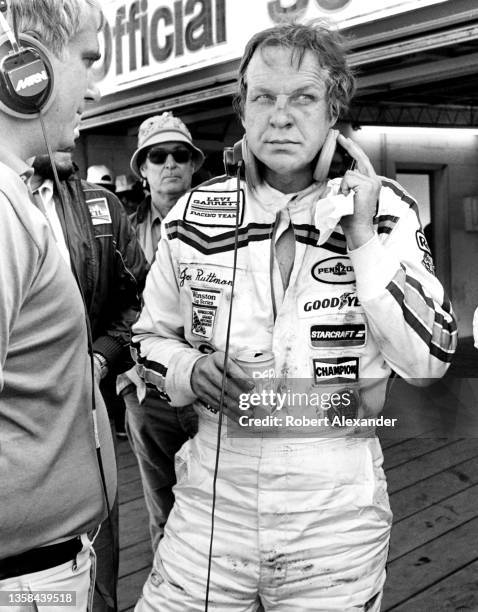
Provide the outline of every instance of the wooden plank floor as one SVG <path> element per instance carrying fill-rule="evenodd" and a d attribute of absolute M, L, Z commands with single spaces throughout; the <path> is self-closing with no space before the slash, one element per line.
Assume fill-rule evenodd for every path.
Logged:
<path fill-rule="evenodd" d="M 423 438 L 398 441 L 383 441 L 385 464 L 394 519 L 388 563 L 388 574 L 382 610 L 404 612 L 478 611 L 478 439 L 456 440 Z M 120 516 L 120 538 L 121 552 L 119 590 L 120 611 L 130 610 L 134 606 L 149 571 L 152 556 L 150 546 L 147 516 L 142 495 L 138 469 L 127 442 L 121 442 L 119 448 Z"/>
<path fill-rule="evenodd" d="M 381 612 L 433 612 L 478 611 L 478 434 L 466 432 L 463 438 L 436 436 L 426 430 L 438 423 L 429 412 L 425 412 L 421 422 L 419 418 L 414 421 L 415 435 L 404 439 L 382 440 L 389 491 L 394 518 L 388 563 L 388 575 Z M 152 557 L 149 537 L 148 522 L 137 464 L 127 441 L 121 441 L 119 446 L 120 532 L 120 568 L 119 591 L 120 612 L 129 611 L 134 607 L 150 568 Z M 468 384 L 475 388 L 474 397 L 478 398 L 478 379 L 470 380 L 478 374 L 478 356 L 471 339 L 463 339 L 449 373 L 455 376 L 470 377 Z M 474 402 L 473 397 L 468 407 L 478 414 L 478 402 Z M 418 431 L 425 432 L 418 438 Z"/>
<path fill-rule="evenodd" d="M 148 524 L 148 519 L 142 491 L 139 471 L 136 460 L 130 448 L 128 441 L 123 440 L 118 444 L 119 494 L 120 506 L 119 510 L 120 532 L 120 559 L 118 593 L 119 606 L 120 612 L 132 609 L 136 602 L 149 572 L 152 560 L 152 555 Z"/>

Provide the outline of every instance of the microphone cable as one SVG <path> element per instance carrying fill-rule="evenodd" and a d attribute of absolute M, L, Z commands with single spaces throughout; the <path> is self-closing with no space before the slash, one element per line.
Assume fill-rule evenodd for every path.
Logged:
<path fill-rule="evenodd" d="M 223 369 L 219 407 L 218 414 L 218 422 L 217 443 L 213 481 L 213 490 L 211 514 L 210 542 L 209 547 L 205 605 L 204 612 L 208 612 L 212 558 L 215 518 L 215 511 L 217 494 L 216 490 L 219 462 L 223 415 L 225 393 L 227 374 L 227 365 L 229 353 L 233 301 L 237 266 L 237 259 L 239 228 L 241 187 L 240 180 L 240 172 L 243 162 L 239 159 L 236 178 L 236 191 L 237 199 L 236 218 L 234 238 L 233 265 L 233 270 L 231 290 L 231 296 L 229 308 Z"/>

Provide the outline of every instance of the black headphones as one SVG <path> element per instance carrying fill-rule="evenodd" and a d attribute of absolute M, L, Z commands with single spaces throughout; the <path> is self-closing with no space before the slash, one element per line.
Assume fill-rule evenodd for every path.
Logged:
<path fill-rule="evenodd" d="M 7 0 L 0 0 L 0 110 L 12 116 L 19 118 L 36 118 L 39 112 L 45 110 L 53 98 L 54 83 L 53 72 L 48 50 L 40 43 L 30 36 L 23 34 L 17 39 L 3 14 L 7 9 Z"/>

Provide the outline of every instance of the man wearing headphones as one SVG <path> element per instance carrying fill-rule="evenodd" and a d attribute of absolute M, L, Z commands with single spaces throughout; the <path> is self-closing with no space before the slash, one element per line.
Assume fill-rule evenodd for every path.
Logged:
<path fill-rule="evenodd" d="M 456 345 L 456 325 L 450 303 L 433 271 L 413 199 L 396 183 L 377 176 L 367 155 L 354 141 L 330 131 L 353 94 L 354 84 L 339 33 L 317 23 L 312 25 L 283 24 L 258 33 L 248 42 L 239 69 L 237 108 L 246 133 L 231 176 L 218 176 L 180 200 L 164 221 L 158 252 L 147 279 L 142 314 L 132 330 L 139 374 L 169 397 L 172 406 L 192 402 L 199 416 L 199 433 L 176 454 L 175 502 L 136 612 L 199 612 L 204 610 L 208 585 L 210 609 L 252 612 L 262 607 L 277 612 L 379 612 L 383 588 L 391 520 L 380 446 L 373 424 L 381 411 L 391 370 L 417 384 L 444 375 Z M 328 180 L 328 169 L 336 138 L 357 165 L 339 178 Z M 214 352 L 205 356 L 200 349 L 206 342 Z M 220 409 L 225 416 L 219 439 Z M 278 380 L 265 381 L 274 369 Z"/>
<path fill-rule="evenodd" d="M 13 0 L 0 2 L 0 222 L 0 471 L 3 480 L 0 490 L 0 595 L 15 597 L 5 602 L 17 609 L 28 600 L 47 610 L 71 609 L 73 603 L 79 611 L 89 609 L 92 593 L 91 566 L 91 540 L 116 494 L 116 473 L 111 434 L 103 400 L 93 379 L 93 365 L 89 356 L 84 304 L 72 271 L 61 255 L 61 247 L 39 201 L 32 198 L 28 183 L 32 170 L 24 160 L 47 152 L 46 139 L 51 151 L 73 147 L 85 103 L 98 97 L 90 69 L 100 53 L 97 33 L 102 24 L 102 13 L 96 0 L 44 0 L 40 7 L 30 0 Z M 63 591 L 65 600 L 41 600 L 39 591 Z"/>

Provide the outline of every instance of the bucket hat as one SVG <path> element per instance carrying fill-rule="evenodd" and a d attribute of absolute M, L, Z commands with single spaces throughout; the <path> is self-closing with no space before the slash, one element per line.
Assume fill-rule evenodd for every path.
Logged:
<path fill-rule="evenodd" d="M 138 133 L 138 143 L 137 148 L 131 159 L 130 166 L 135 175 L 142 179 L 139 167 L 138 158 L 152 146 L 167 142 L 184 142 L 192 151 L 195 172 L 200 168 L 205 158 L 203 152 L 193 144 L 191 135 L 185 124 L 178 118 L 168 111 L 156 116 L 147 119 L 140 125 Z"/>

